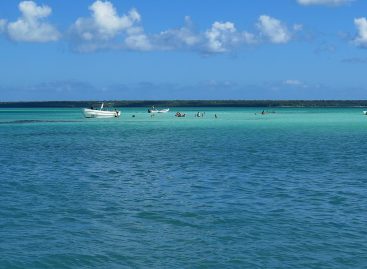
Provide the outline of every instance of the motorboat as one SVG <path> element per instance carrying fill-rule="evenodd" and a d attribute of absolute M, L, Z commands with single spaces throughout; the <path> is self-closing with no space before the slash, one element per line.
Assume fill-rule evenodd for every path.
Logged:
<path fill-rule="evenodd" d="M 155 109 L 153 106 L 151 109 L 148 109 L 148 113 L 165 113 L 169 112 L 169 108 L 164 109 L 160 109 L 159 111 L 159 109 Z"/>
<path fill-rule="evenodd" d="M 118 117 L 121 115 L 121 111 L 116 110 L 103 110 L 104 104 L 103 102 L 100 108 L 101 109 L 94 109 L 93 107 L 89 108 L 85 108 L 83 109 L 83 113 L 86 118 L 109 118 Z"/>
<path fill-rule="evenodd" d="M 90 109 L 84 108 L 83 111 L 84 116 L 87 118 L 108 118 L 119 117 L 121 114 L 121 112 L 116 110 L 116 111 L 98 110 L 94 109 Z"/>

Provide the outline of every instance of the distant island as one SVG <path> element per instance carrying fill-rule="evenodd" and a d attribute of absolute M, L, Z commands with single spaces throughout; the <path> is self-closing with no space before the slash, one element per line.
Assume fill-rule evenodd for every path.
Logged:
<path fill-rule="evenodd" d="M 346 107 L 344 108 L 353 107 L 367 107 L 367 100 L 154 100 L 145 101 L 137 100 L 126 101 L 112 100 L 104 100 L 105 106 L 122 107 L 149 107 L 153 106 L 160 107 L 270 107 L 274 108 L 278 107 L 313 108 L 337 108 Z M 90 106 L 98 107 L 102 101 L 42 101 L 20 102 L 0 102 L 0 108 L 73 108 L 92 107 Z"/>

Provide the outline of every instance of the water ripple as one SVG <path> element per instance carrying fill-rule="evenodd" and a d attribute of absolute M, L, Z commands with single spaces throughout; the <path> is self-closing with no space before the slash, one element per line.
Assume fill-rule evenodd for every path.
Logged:
<path fill-rule="evenodd" d="M 128 120 L 109 121 L 57 120 L 9 120 L 0 124 L 0 161 L 1 165 L 0 184 L 0 268 L 273 268 L 364 268 L 367 263 L 366 204 L 367 165 L 365 159 L 367 130 L 361 121 L 359 126 L 348 122 L 349 113 L 331 125 L 328 117 L 341 117 L 340 115 L 308 114 L 303 112 L 295 115 L 303 118 L 297 121 L 282 117 L 281 113 L 263 120 L 209 121 L 201 120 L 170 121 L 163 119 L 134 121 Z"/>

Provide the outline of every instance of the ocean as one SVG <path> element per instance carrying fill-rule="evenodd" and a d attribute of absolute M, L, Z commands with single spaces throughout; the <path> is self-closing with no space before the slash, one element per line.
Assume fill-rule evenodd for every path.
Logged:
<path fill-rule="evenodd" d="M 248 268 L 367 268 L 367 118 L 359 108 L 286 108 L 264 109 L 272 113 L 261 115 L 262 108 L 204 108 L 172 108 L 172 112 L 151 117 L 144 108 L 122 108 L 122 117 L 109 119 L 84 119 L 80 109 L 0 109 L 0 268 Z M 185 118 L 175 118 L 176 111 L 187 114 Z M 206 113 L 202 118 L 194 117 L 197 112 Z"/>

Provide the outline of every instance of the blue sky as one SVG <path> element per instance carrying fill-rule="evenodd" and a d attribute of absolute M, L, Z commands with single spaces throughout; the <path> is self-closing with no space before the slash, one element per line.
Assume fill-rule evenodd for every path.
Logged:
<path fill-rule="evenodd" d="M 120 99 L 124 100 L 145 99 L 367 99 L 367 77 L 365 73 L 367 65 L 367 0 L 236 0 L 217 1 L 209 0 L 140 0 L 136 1 L 126 0 L 97 1 L 91 0 L 65 1 L 50 0 L 36 1 L 19 1 L 8 0 L 0 2 L 0 101 Z"/>

